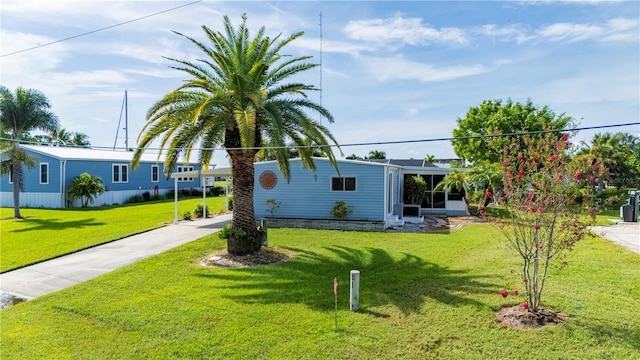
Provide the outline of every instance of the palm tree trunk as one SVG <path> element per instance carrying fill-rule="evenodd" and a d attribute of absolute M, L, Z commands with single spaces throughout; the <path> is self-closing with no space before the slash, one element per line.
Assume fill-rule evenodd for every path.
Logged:
<path fill-rule="evenodd" d="M 19 198 L 22 180 L 21 164 L 15 158 L 11 165 L 11 179 L 13 183 L 13 193 L 14 215 L 15 218 L 21 218 L 20 207 L 20 203 Z M 18 148 L 18 144 L 17 142 L 13 143 L 15 148 L 14 153 L 17 153 Z"/>
<path fill-rule="evenodd" d="M 262 240 L 262 236 L 256 225 L 253 200 L 254 190 L 254 169 L 253 156 L 245 154 L 240 150 L 228 151 L 231 156 L 233 183 L 233 203 L 232 234 L 227 240 L 227 251 L 233 255 L 242 255 L 260 251 Z M 242 230 L 248 236 L 244 237 L 236 236 L 238 230 Z"/>

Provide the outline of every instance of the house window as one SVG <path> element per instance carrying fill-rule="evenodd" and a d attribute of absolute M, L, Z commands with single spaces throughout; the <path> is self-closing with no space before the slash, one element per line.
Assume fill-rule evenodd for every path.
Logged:
<path fill-rule="evenodd" d="M 356 191 L 356 177 L 331 177 L 331 191 Z"/>
<path fill-rule="evenodd" d="M 112 169 L 113 170 L 112 175 L 112 182 L 115 183 L 127 183 L 128 181 L 128 165 L 126 164 L 113 164 Z"/>
<path fill-rule="evenodd" d="M 151 168 L 151 182 L 159 182 L 159 166 L 157 165 L 152 165 Z"/>
<path fill-rule="evenodd" d="M 446 194 L 444 190 L 440 190 L 436 191 L 435 190 L 439 183 L 444 179 L 444 175 L 418 175 L 425 180 L 426 186 L 425 196 L 421 204 L 421 208 L 429 209 L 438 208 L 446 208 Z M 417 175 L 411 174 L 405 174 L 404 179 L 405 183 L 407 183 L 409 177 Z M 405 203 L 409 203 L 408 195 L 405 191 L 404 200 Z"/>
<path fill-rule="evenodd" d="M 194 170 L 193 166 L 178 166 L 177 168 L 177 172 L 185 172 L 192 171 Z M 180 177 L 179 176 L 178 181 L 181 182 L 193 181 L 193 177 L 183 177 L 185 178 Z"/>
<path fill-rule="evenodd" d="M 40 168 L 39 166 L 40 172 L 40 184 L 48 184 L 49 182 L 49 174 L 48 170 L 49 168 L 49 164 L 47 163 L 40 163 Z"/>

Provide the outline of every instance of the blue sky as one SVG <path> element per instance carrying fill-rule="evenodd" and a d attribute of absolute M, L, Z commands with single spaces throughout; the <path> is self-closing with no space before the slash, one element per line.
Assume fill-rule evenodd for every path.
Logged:
<path fill-rule="evenodd" d="M 584 127 L 640 122 L 640 3 L 636 1 L 511 1 L 507 2 L 419 1 L 284 1 L 272 2 L 236 1 L 204 1 L 81 37 L 9 55 L 14 52 L 136 19 L 190 3 L 170 1 L 58 1 L 3 0 L 1 7 L 0 60 L 1 84 L 14 90 L 18 86 L 40 90 L 48 96 L 63 128 L 88 134 L 93 146 L 113 147 L 125 89 L 129 95 L 129 145 L 134 146 L 149 106 L 180 84 L 186 75 L 169 67 L 168 57 L 193 60 L 201 56 L 197 49 L 172 30 L 204 41 L 201 24 L 220 31 L 224 14 L 237 24 L 244 12 L 253 31 L 264 25 L 269 35 L 302 31 L 306 33 L 282 52 L 294 55 L 311 55 L 322 66 L 307 73 L 302 80 L 323 88 L 311 96 L 331 111 L 336 121 L 328 126 L 341 145 L 451 137 L 457 119 L 486 99 L 511 99 L 522 102 L 529 98 L 536 104 L 573 117 Z M 386 145 L 344 146 L 344 156 L 354 153 L 362 156 L 377 148 L 393 158 L 421 158 L 428 154 L 441 158 L 456 157 L 449 142 L 426 142 Z M 640 126 L 598 130 L 639 134 Z M 217 151 L 213 163 L 226 166 L 225 151 Z M 598 131 L 582 131 L 576 140 L 588 140 Z M 117 147 L 124 147 L 124 131 L 120 131 Z M 320 39 L 320 13 L 322 13 L 322 43 Z"/>

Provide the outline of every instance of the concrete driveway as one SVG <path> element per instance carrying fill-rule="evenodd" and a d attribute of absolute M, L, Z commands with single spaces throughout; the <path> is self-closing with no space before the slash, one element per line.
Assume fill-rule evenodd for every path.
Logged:
<path fill-rule="evenodd" d="M 602 237 L 618 244 L 640 255 L 640 222 L 620 222 L 610 226 L 599 226 L 591 227 L 592 231 Z"/>
<path fill-rule="evenodd" d="M 226 214 L 210 218 L 183 222 L 170 225 L 74 253 L 19 269 L 0 274 L 0 291 L 5 294 L 22 298 L 30 299 L 50 293 L 55 292 L 101 275 L 143 259 L 160 253 L 218 231 L 232 220 L 232 214 Z"/>

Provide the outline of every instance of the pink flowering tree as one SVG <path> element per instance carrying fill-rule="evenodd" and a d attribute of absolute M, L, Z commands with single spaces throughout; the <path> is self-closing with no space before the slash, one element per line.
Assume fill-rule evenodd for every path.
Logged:
<path fill-rule="evenodd" d="M 551 261 L 560 257 L 586 235 L 589 218 L 595 219 L 595 209 L 592 205 L 591 184 L 595 183 L 603 170 L 602 164 L 594 159 L 572 161 L 572 145 L 568 140 L 568 134 L 548 133 L 541 135 L 525 135 L 513 139 L 511 143 L 504 146 L 502 155 L 501 166 L 503 173 L 503 195 L 498 201 L 506 209 L 507 217 L 492 220 L 506 237 L 510 245 L 523 259 L 522 274 L 527 302 L 523 305 L 529 312 L 539 312 L 541 303 L 541 298 Z"/>

